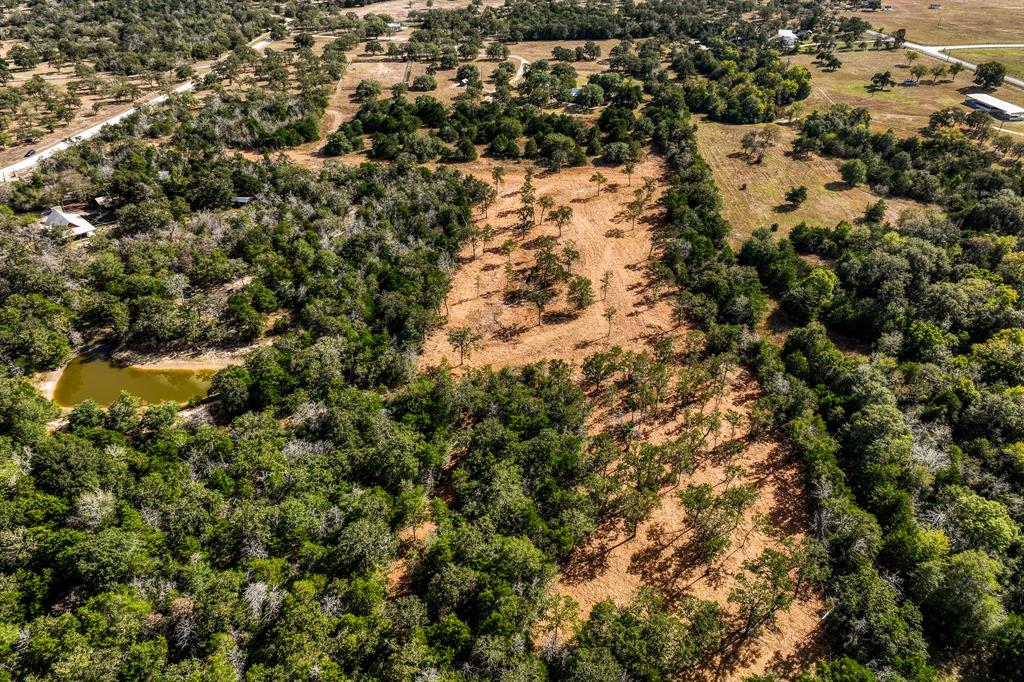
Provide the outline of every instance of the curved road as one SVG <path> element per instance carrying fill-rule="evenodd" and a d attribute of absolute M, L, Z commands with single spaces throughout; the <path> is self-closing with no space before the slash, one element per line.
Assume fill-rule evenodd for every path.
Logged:
<path fill-rule="evenodd" d="M 1024 48 L 1024 44 L 977 44 L 963 45 L 929 46 L 907 41 L 901 47 L 914 50 L 948 63 L 958 63 L 968 70 L 973 71 L 977 68 L 976 64 L 951 56 L 950 51 L 962 49 L 1017 48 Z M 1006 76 L 1003 83 L 1024 89 L 1024 80 L 1014 77 Z M 874 31 L 866 31 L 869 35 L 886 38 L 891 38 L 888 35 Z"/>
<path fill-rule="evenodd" d="M 126 110 L 98 124 L 71 134 L 63 140 L 40 150 L 35 154 L 4 168 L 0 168 L 0 183 L 15 179 L 19 173 L 34 167 L 39 161 L 71 147 L 74 143 L 94 137 L 106 126 L 118 123 L 143 107 L 159 104 L 167 100 L 169 95 L 160 94 Z M 192 90 L 197 85 L 194 79 L 176 86 L 171 93 L 180 93 Z M 250 43 L 250 47 L 258 51 L 262 51 L 273 42 L 269 37 Z"/>

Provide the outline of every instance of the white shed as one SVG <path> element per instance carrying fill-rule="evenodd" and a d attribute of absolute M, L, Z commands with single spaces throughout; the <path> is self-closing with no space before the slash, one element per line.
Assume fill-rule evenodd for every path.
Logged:
<path fill-rule="evenodd" d="M 52 207 L 49 212 L 42 220 L 43 225 L 50 227 L 66 227 L 69 235 L 75 238 L 89 235 L 94 232 L 96 228 L 89 221 L 77 214 L 68 212 L 59 207 Z"/>
<path fill-rule="evenodd" d="M 787 29 L 779 29 L 776 38 L 788 47 L 793 47 L 799 42 L 799 38 L 794 31 Z"/>

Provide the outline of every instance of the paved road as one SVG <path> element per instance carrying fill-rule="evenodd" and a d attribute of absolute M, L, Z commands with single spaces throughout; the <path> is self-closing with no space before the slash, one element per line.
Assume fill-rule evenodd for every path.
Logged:
<path fill-rule="evenodd" d="M 935 46 L 942 50 L 979 49 L 1017 49 L 1024 48 L 1024 43 L 1000 43 L 998 44 L 980 44 L 958 45 Z"/>
<path fill-rule="evenodd" d="M 960 63 L 968 70 L 973 71 L 977 68 L 976 64 L 952 56 L 947 53 L 951 50 L 965 49 L 1008 48 L 1024 48 L 1024 44 L 985 44 L 941 46 L 928 46 L 907 41 L 903 43 L 902 48 L 914 50 L 948 63 Z M 1004 79 L 1004 83 L 1024 89 L 1024 80 L 1008 76 Z M 872 36 L 888 38 L 890 36 L 874 31 L 866 32 Z"/>
<path fill-rule="evenodd" d="M 38 151 L 35 155 L 23 159 L 9 166 L 0 169 L 0 181 L 4 182 L 15 179 L 18 174 L 34 167 L 38 162 L 70 147 L 75 143 L 94 137 L 106 126 L 116 124 L 137 111 L 142 107 L 160 104 L 168 99 L 168 95 L 160 94 L 149 99 L 100 123 L 83 130 L 72 133 L 64 140 Z M 179 93 L 189 91 L 195 88 L 196 82 L 192 80 L 176 86 L 172 92 Z M 273 42 L 270 38 L 258 40 L 250 44 L 252 48 L 258 51 L 262 51 Z"/>

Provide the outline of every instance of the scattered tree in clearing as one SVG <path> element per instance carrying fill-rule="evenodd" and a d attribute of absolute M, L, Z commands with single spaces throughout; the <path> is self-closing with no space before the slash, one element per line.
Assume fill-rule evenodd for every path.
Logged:
<path fill-rule="evenodd" d="M 867 177 L 867 166 L 861 159 L 850 159 L 842 164 L 840 169 L 843 180 L 852 187 L 857 185 L 865 181 Z"/>
<path fill-rule="evenodd" d="M 871 78 L 869 89 L 872 93 L 878 90 L 885 91 L 887 87 L 891 87 L 895 85 L 895 80 L 893 79 L 890 71 L 881 72 L 875 73 Z"/>
<path fill-rule="evenodd" d="M 688 526 L 692 530 L 697 557 L 704 563 L 710 563 L 722 556 L 728 548 L 731 541 L 731 535 L 738 527 L 748 509 L 754 504 L 758 495 L 756 489 L 750 485 L 729 486 L 721 493 L 717 495 L 710 484 L 689 485 L 678 494 Z"/>
<path fill-rule="evenodd" d="M 517 249 L 518 245 L 515 240 L 510 238 L 504 241 L 500 247 L 503 254 L 506 255 L 507 261 L 507 265 L 511 267 L 511 254 Z"/>
<path fill-rule="evenodd" d="M 538 325 L 543 324 L 543 314 L 545 309 L 555 297 L 555 293 L 550 287 L 541 287 L 528 292 L 526 296 L 529 301 L 537 308 L 538 316 Z"/>
<path fill-rule="evenodd" d="M 498 166 L 492 169 L 491 174 L 492 179 L 495 190 L 499 190 L 502 183 L 506 174 L 505 167 Z"/>
<path fill-rule="evenodd" d="M 597 191 L 596 195 L 599 196 L 601 191 L 602 185 L 607 182 L 607 178 L 600 172 L 596 172 L 590 177 L 590 181 L 594 183 L 597 187 Z"/>
<path fill-rule="evenodd" d="M 608 321 L 608 326 L 607 330 L 606 337 L 611 337 L 612 325 L 613 321 L 617 313 L 617 308 L 612 306 L 613 307 L 606 307 L 601 315 Z"/>
<path fill-rule="evenodd" d="M 458 349 L 460 356 L 460 367 L 482 338 L 482 336 L 469 327 L 462 326 L 451 329 L 447 334 L 447 338 L 452 347 Z"/>
<path fill-rule="evenodd" d="M 582 276 L 575 276 L 569 282 L 567 294 L 567 298 L 576 311 L 581 311 L 587 308 L 593 304 L 595 299 L 593 293 L 591 281 L 587 278 Z"/>
<path fill-rule="evenodd" d="M 974 82 L 981 87 L 987 89 L 994 89 L 1003 84 L 1006 74 L 1006 66 L 996 61 L 991 61 L 977 65 L 975 72 Z"/>
<path fill-rule="evenodd" d="M 566 205 L 564 205 L 551 212 L 550 217 L 556 225 L 558 232 L 558 237 L 562 238 L 563 229 L 573 220 L 573 211 L 571 207 Z"/>
<path fill-rule="evenodd" d="M 745 638 L 753 639 L 759 637 L 765 627 L 774 622 L 779 612 L 788 609 L 793 600 L 793 582 L 790 576 L 791 565 L 789 558 L 785 553 L 770 548 L 765 550 L 756 559 L 745 561 L 743 565 L 744 572 L 736 578 L 737 585 L 730 591 L 728 600 L 737 606 L 738 614 L 741 620 L 741 635 Z"/>
<path fill-rule="evenodd" d="M 792 187 L 786 192 L 785 197 L 786 202 L 794 207 L 799 206 L 805 202 L 808 195 L 808 191 L 806 186 L 801 185 Z"/>
<path fill-rule="evenodd" d="M 611 271 L 605 271 L 601 278 L 601 300 L 604 301 L 607 299 L 607 296 L 613 274 Z"/>
<path fill-rule="evenodd" d="M 540 209 L 540 213 L 539 224 L 543 224 L 544 222 L 546 212 L 551 210 L 554 206 L 554 199 L 549 195 L 543 195 L 537 199 L 537 204 Z"/>
<path fill-rule="evenodd" d="M 561 261 L 567 272 L 571 275 L 572 265 L 580 259 L 581 255 L 575 242 L 570 239 L 562 249 Z"/>
<path fill-rule="evenodd" d="M 756 164 L 760 164 L 763 160 L 764 155 L 768 148 L 774 145 L 776 138 L 775 130 L 769 126 L 764 126 L 758 129 L 750 131 L 744 135 L 741 141 L 741 147 L 743 156 L 749 163 Z"/>

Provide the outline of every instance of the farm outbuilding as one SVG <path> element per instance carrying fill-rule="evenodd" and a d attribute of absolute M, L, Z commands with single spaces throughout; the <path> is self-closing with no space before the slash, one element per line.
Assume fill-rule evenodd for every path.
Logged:
<path fill-rule="evenodd" d="M 965 103 L 969 107 L 986 111 L 995 117 L 1003 120 L 1012 121 L 1024 121 L 1024 107 L 1008 102 L 987 94 L 981 93 L 971 95 L 966 98 Z"/>
<path fill-rule="evenodd" d="M 52 207 L 48 213 L 42 218 L 42 224 L 48 227 L 66 227 L 68 235 L 74 238 L 88 236 L 97 229 L 87 220 L 78 214 L 64 211 L 61 207 Z"/>
<path fill-rule="evenodd" d="M 798 43 L 799 39 L 794 31 L 787 29 L 779 29 L 776 38 L 788 47 L 793 47 Z"/>

